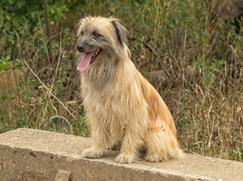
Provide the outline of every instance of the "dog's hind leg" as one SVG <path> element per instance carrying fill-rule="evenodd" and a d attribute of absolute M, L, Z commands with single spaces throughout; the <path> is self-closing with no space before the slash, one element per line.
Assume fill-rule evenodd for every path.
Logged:
<path fill-rule="evenodd" d="M 177 141 L 176 138 L 168 128 L 159 128 L 157 129 L 149 129 L 146 131 L 145 138 L 145 144 L 147 148 L 147 152 L 145 158 L 148 161 L 154 162 L 158 162 L 166 160 L 172 158 L 177 158 L 182 156 L 182 152 L 181 149 L 180 149 Z"/>

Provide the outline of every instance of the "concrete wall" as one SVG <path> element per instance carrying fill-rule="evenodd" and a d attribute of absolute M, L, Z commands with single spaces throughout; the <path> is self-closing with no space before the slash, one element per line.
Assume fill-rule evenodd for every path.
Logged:
<path fill-rule="evenodd" d="M 142 160 L 136 163 L 127 165 L 114 162 L 114 158 L 117 152 L 108 152 L 104 158 L 91 160 L 80 158 L 80 154 L 82 150 L 90 145 L 90 140 L 86 138 L 43 131 L 30 129 L 19 129 L 7 132 L 0 135 L 0 180 L 7 181 L 25 180 L 28 181 L 54 181 L 72 181 L 76 180 L 85 181 L 98 181 L 102 180 L 117 181 L 129 180 L 140 181 L 152 181 L 163 180 L 168 181 L 201 180 L 222 180 L 243 181 L 243 163 L 223 160 L 214 158 L 198 156 L 199 155 L 186 154 L 184 158 L 176 160 L 171 160 L 161 163 L 149 163 Z"/>

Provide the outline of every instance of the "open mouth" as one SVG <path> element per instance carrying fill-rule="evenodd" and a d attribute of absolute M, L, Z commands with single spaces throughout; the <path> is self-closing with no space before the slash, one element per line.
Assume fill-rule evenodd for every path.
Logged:
<path fill-rule="evenodd" d="M 84 57 L 80 60 L 77 66 L 77 70 L 79 70 L 81 72 L 86 70 L 89 66 L 89 65 L 93 63 L 101 51 L 101 49 L 97 48 L 99 49 L 94 50 L 96 51 L 89 52 L 85 52 L 85 53 Z"/>

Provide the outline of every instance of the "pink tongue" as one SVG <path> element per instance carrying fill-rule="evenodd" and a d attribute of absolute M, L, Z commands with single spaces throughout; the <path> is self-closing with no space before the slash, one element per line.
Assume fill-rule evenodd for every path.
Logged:
<path fill-rule="evenodd" d="M 87 69 L 91 61 L 92 57 L 94 53 L 95 52 L 89 52 L 91 53 L 86 53 L 83 59 L 81 60 L 80 61 L 77 67 L 77 71 L 78 70 L 81 72 Z"/>

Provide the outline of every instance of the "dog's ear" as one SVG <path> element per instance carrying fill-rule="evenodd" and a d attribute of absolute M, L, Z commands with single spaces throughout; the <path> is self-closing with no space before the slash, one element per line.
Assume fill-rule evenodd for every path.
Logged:
<path fill-rule="evenodd" d="M 127 45 L 127 29 L 123 26 L 121 25 L 118 19 L 113 19 L 111 22 L 116 32 L 117 38 L 119 42 L 119 44 L 123 47 L 126 43 Z"/>

